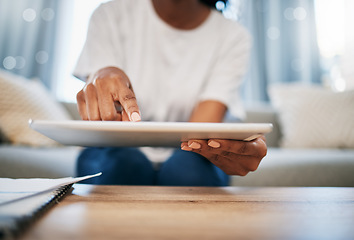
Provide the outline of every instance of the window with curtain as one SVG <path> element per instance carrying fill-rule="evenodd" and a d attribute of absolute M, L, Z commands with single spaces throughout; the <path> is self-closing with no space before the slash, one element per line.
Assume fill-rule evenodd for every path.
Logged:
<path fill-rule="evenodd" d="M 11 72 L 30 78 L 38 78 L 45 83 L 48 88 L 54 88 L 55 82 L 53 77 L 55 73 L 55 66 L 58 53 L 56 47 L 58 42 L 61 40 L 59 31 L 59 27 L 62 20 L 62 15 L 69 1 L 45 0 L 33 0 L 29 1 L 19 0 L 0 0 L 0 67 Z"/>
<path fill-rule="evenodd" d="M 0 68 L 28 78 L 37 78 L 41 80 L 52 93 L 56 95 L 58 99 L 65 101 L 75 101 L 75 94 L 82 86 L 82 82 L 71 76 L 71 72 L 82 46 L 84 41 L 89 18 L 92 12 L 103 0 L 30 0 L 0 0 Z"/>
<path fill-rule="evenodd" d="M 319 59 L 314 11 L 314 1 L 310 0 L 270 0 L 266 1 L 260 0 L 253 0 L 249 1 L 245 1 L 243 22 L 252 34 L 254 40 L 251 58 L 250 68 L 245 80 L 243 88 L 243 95 L 245 102 L 251 103 L 258 102 L 265 102 L 269 100 L 267 89 L 271 84 L 283 82 L 305 82 L 318 84 L 321 80 L 321 71 L 319 63 Z"/>
<path fill-rule="evenodd" d="M 335 90 L 340 91 L 350 89 L 354 89 L 354 68 L 352 67 L 354 60 L 354 31 L 351 24 L 354 22 L 354 1 L 350 0 L 316 0 L 315 3 L 316 18 L 318 37 L 318 41 L 321 59 L 321 66 L 323 70 L 322 80 L 325 85 Z"/>
<path fill-rule="evenodd" d="M 350 26 L 353 21 L 354 2 L 350 0 L 230 0 L 230 4 L 242 5 L 242 14 L 239 18 L 249 30 L 254 39 L 249 72 L 246 76 L 243 87 L 243 98 L 245 102 L 251 104 L 269 101 L 267 89 L 271 85 L 276 83 L 297 82 L 321 85 L 339 91 L 354 88 L 354 75 L 352 64 L 354 57 L 354 32 Z"/>
<path fill-rule="evenodd" d="M 73 12 L 71 19 L 65 23 L 65 27 L 68 33 L 67 40 L 61 44 L 60 48 L 66 50 L 66 55 L 61 58 L 60 65 L 61 73 L 60 71 L 59 78 L 60 78 L 57 83 L 57 89 L 56 94 L 57 98 L 63 101 L 76 102 L 76 93 L 81 90 L 84 85 L 83 82 L 72 75 L 75 65 L 84 44 L 89 21 L 91 15 L 94 10 L 102 3 L 108 0 L 73 0 L 72 12 Z"/>

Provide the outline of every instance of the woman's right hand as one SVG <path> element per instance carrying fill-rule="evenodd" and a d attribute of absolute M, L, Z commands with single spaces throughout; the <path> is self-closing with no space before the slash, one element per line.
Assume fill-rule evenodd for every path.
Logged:
<path fill-rule="evenodd" d="M 136 98 L 129 79 L 125 73 L 121 69 L 114 67 L 107 67 L 102 69 L 101 69 L 91 76 L 88 79 L 83 89 L 77 93 L 77 99 L 78 109 L 82 119 L 84 120 L 99 121 L 140 121 L 141 119 L 140 113 Z"/>

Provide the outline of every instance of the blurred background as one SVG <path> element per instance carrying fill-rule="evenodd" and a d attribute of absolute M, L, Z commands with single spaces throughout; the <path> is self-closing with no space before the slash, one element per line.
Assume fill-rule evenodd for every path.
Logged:
<path fill-rule="evenodd" d="M 351 25 L 354 21 L 354 1 L 350 0 L 231 0 L 226 3 L 219 1 L 216 6 L 226 17 L 240 22 L 248 28 L 254 39 L 251 62 L 242 90 L 243 100 L 249 104 L 268 102 L 269 98 L 267 88 L 274 83 L 285 82 L 299 82 L 312 83 L 325 86 L 336 91 L 341 91 L 354 88 L 354 69 L 351 65 L 354 60 L 354 31 Z M 98 5 L 107 0 L 0 0 L 0 68 L 10 71 L 28 78 L 39 78 L 56 98 L 61 101 L 75 101 L 75 95 L 82 88 L 83 83 L 71 75 L 76 61 L 84 43 L 89 18 L 93 11 Z"/>
<path fill-rule="evenodd" d="M 266 135 L 268 149 L 268 153 L 257 171 L 245 177 L 233 176 L 231 185 L 243 186 L 354 186 L 354 29 L 351 25 L 354 21 L 354 0 L 230 0 L 217 2 L 215 7 L 228 18 L 239 22 L 245 26 L 253 37 L 253 45 L 248 72 L 245 76 L 241 90 L 246 112 L 244 122 L 265 122 L 272 123 L 274 127 L 272 132 Z M 29 128 L 27 119 L 66 120 L 81 120 L 76 107 L 76 94 L 83 86 L 83 82 L 71 75 L 84 43 L 89 19 L 94 9 L 105 0 L 0 0 L 0 177 L 56 177 L 75 176 L 76 160 L 81 148 L 61 145 Z"/>

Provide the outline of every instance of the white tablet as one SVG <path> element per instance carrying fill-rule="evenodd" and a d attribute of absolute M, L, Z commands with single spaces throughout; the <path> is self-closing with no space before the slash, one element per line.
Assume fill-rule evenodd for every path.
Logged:
<path fill-rule="evenodd" d="M 30 120 L 29 124 L 31 128 L 48 137 L 64 145 L 89 146 L 101 147 L 112 146 L 148 146 L 171 147 L 180 147 L 181 141 L 193 139 L 228 139 L 249 141 L 269 132 L 272 130 L 272 124 L 266 123 L 202 123 L 180 122 L 127 122 L 105 121 L 79 121 L 75 120 L 69 121 L 58 121 Z"/>

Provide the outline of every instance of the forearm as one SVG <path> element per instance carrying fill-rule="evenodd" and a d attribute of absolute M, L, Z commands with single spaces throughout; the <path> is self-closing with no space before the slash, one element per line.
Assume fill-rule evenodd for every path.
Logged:
<path fill-rule="evenodd" d="M 198 104 L 195 108 L 189 120 L 189 122 L 222 122 L 224 118 L 227 109 L 225 105 L 222 103 L 218 101 L 212 100 L 206 100 L 208 101 L 203 101 Z"/>

